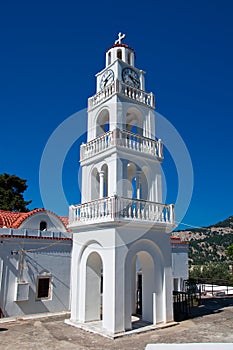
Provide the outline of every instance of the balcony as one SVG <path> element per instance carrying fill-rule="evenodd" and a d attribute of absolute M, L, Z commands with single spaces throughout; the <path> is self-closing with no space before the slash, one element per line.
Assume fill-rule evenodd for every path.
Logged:
<path fill-rule="evenodd" d="M 110 197 L 94 200 L 90 202 L 77 205 L 70 206 L 69 211 L 69 227 L 80 225 L 94 223 L 92 224 L 107 222 L 121 221 L 126 222 L 133 222 L 131 221 L 154 224 L 160 224 L 174 226 L 175 222 L 174 213 L 174 205 L 172 204 L 168 205 L 159 203 L 141 200 L 125 198 L 125 197 L 112 196 Z"/>
<path fill-rule="evenodd" d="M 161 160 L 163 159 L 163 148 L 162 141 L 159 139 L 158 141 L 147 138 L 130 132 L 118 129 L 114 130 L 106 133 L 92 140 L 85 144 L 82 144 L 80 148 L 80 161 L 84 160 L 99 153 L 116 146 L 139 152 L 146 154 L 149 154 Z"/>
<path fill-rule="evenodd" d="M 138 102 L 142 104 L 150 107 L 154 109 L 155 107 L 155 99 L 153 93 L 146 93 L 145 91 L 138 89 L 132 87 L 122 82 L 122 81 L 117 80 L 93 96 L 88 99 L 88 111 L 92 110 L 95 107 L 106 100 L 113 95 L 117 93 L 123 96 Z"/>

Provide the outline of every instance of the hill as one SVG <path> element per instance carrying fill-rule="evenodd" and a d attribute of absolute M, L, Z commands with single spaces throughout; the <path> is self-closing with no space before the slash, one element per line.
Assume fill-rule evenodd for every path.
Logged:
<path fill-rule="evenodd" d="M 233 244 L 233 216 L 231 216 L 225 220 L 208 227 L 196 228 L 191 229 L 182 231 L 178 231 L 174 232 L 174 236 L 179 236 L 181 239 L 189 242 L 189 263 L 191 266 L 202 265 L 213 262 L 216 263 L 222 263 L 227 262 L 226 249 L 229 245 Z"/>

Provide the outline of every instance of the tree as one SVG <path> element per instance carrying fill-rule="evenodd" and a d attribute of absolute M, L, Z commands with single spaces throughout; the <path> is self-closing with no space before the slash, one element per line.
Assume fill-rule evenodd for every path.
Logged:
<path fill-rule="evenodd" d="M 224 262 L 222 263 L 211 262 L 206 264 L 202 266 L 197 265 L 191 270 L 189 276 L 194 279 L 196 280 L 200 278 L 205 279 L 211 279 L 212 281 L 223 280 L 229 281 L 231 277 L 229 269 L 228 264 Z"/>
<path fill-rule="evenodd" d="M 23 195 L 24 191 L 28 188 L 27 183 L 26 185 L 27 180 L 21 178 L 16 176 L 17 175 L 12 175 L 4 173 L 5 174 L 0 174 L 0 209 L 3 210 L 26 212 L 30 210 L 26 207 L 31 203 L 31 199 L 30 201 L 25 201 Z"/>
<path fill-rule="evenodd" d="M 231 245 L 227 247 L 226 252 L 228 257 L 232 260 L 233 260 L 233 244 L 231 244 Z"/>
<path fill-rule="evenodd" d="M 226 252 L 226 253 L 230 260 L 232 265 L 231 264 L 232 274 L 233 276 L 233 244 L 231 244 L 231 245 L 227 247 Z"/>

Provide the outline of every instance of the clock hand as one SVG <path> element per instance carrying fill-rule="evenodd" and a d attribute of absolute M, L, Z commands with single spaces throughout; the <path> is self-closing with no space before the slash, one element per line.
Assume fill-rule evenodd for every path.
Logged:
<path fill-rule="evenodd" d="M 132 82 L 133 80 L 134 84 L 138 84 L 140 82 L 134 78 L 132 78 Z"/>
<path fill-rule="evenodd" d="M 108 81 L 111 76 L 111 74 L 109 74 L 104 80 L 104 85 L 105 87 Z"/>
<path fill-rule="evenodd" d="M 134 85 L 137 85 L 139 83 L 136 79 L 131 76 L 129 76 L 129 78 Z"/>

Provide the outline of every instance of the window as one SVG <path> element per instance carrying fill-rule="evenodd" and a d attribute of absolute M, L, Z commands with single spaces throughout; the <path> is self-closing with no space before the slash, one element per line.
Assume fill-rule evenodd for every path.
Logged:
<path fill-rule="evenodd" d="M 47 223 L 45 221 L 41 221 L 40 224 L 40 231 L 44 231 L 47 230 Z"/>
<path fill-rule="evenodd" d="M 36 299 L 50 299 L 51 295 L 51 276 L 39 276 L 37 279 L 37 292 Z"/>
<path fill-rule="evenodd" d="M 123 50 L 119 49 L 117 51 L 117 58 L 122 59 L 122 51 Z"/>
<path fill-rule="evenodd" d="M 108 55 L 108 65 L 112 64 L 111 63 L 111 52 L 109 52 Z"/>
<path fill-rule="evenodd" d="M 128 64 L 132 63 L 131 62 L 131 55 L 129 51 L 128 53 Z"/>

